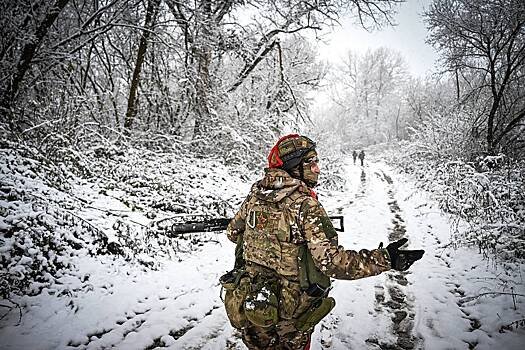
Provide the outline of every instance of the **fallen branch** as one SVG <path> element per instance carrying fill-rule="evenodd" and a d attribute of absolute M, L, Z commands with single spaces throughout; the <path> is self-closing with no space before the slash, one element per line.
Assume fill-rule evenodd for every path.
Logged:
<path fill-rule="evenodd" d="M 522 328 L 524 328 L 525 330 L 525 318 L 523 318 L 518 320 L 517 320 L 510 323 L 506 325 L 501 326 L 499 330 L 499 333 L 503 333 L 506 331 L 511 331 L 515 329 Z"/>
<path fill-rule="evenodd" d="M 477 299 L 484 296 L 493 295 L 510 295 L 514 297 L 518 296 L 525 297 L 525 295 L 521 294 L 514 293 L 510 292 L 484 292 L 486 293 L 482 293 L 476 296 L 466 297 L 461 300 L 461 302 L 469 302 L 473 300 Z"/>
<path fill-rule="evenodd" d="M 17 308 L 19 311 L 19 318 L 18 322 L 16 326 L 17 326 L 21 323 L 22 313 L 22 309 L 19 304 L 7 298 L 6 300 L 14 305 L 12 306 L 1 304 L 0 303 L 0 307 L 8 308 L 9 309 L 5 314 L 0 317 L 0 320 L 2 320 L 10 313 L 13 308 Z"/>

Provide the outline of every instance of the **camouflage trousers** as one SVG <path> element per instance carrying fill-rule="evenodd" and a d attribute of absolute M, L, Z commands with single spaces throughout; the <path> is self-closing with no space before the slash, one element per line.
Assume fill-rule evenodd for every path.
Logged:
<path fill-rule="evenodd" d="M 242 339 L 245 345 L 250 349 L 259 350 L 263 349 L 280 350 L 305 350 L 309 345 L 311 336 L 313 329 L 306 331 L 298 331 L 294 325 L 296 320 L 284 320 L 279 322 L 276 326 L 268 328 L 262 328 L 251 325 L 242 329 Z"/>

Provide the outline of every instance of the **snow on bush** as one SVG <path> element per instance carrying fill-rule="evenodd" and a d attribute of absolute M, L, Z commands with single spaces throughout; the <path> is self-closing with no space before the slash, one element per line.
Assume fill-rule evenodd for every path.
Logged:
<path fill-rule="evenodd" d="M 467 110 L 457 106 L 453 106 L 441 110 L 439 109 L 422 116 L 413 127 L 409 128 L 411 142 L 418 154 L 433 158 L 447 158 L 452 159 L 461 158 L 470 153 L 479 152 L 482 148 L 481 139 L 472 137 L 473 131 L 472 127 L 474 118 Z"/>
<path fill-rule="evenodd" d="M 116 240 L 122 248 L 130 254 L 144 254 L 152 256 L 163 254 L 173 257 L 182 251 L 189 251 L 211 239 L 214 234 L 197 234 L 169 237 L 169 226 L 175 223 L 208 218 L 231 217 L 240 204 L 246 193 L 239 191 L 235 197 L 231 198 L 231 186 L 237 186 L 237 182 L 250 183 L 249 177 L 254 174 L 244 168 L 237 166 L 231 168 L 226 166 L 220 160 L 195 158 L 188 154 L 183 156 L 170 153 L 153 152 L 142 149 L 127 149 L 126 152 L 110 150 L 109 156 L 103 158 L 89 157 L 94 174 L 98 181 L 99 193 L 117 200 L 125 205 L 129 211 L 145 216 L 141 223 L 132 219 L 133 213 L 119 215 L 113 226 Z"/>
<path fill-rule="evenodd" d="M 440 157 L 426 148 L 422 150 L 417 143 L 404 145 L 400 151 L 394 153 L 391 161 L 413 176 L 424 189 L 432 193 L 438 200 L 442 209 L 466 221 L 470 226 L 466 231 L 453 237 L 455 243 L 476 244 L 484 254 L 508 260 L 525 258 L 525 181 L 525 162 L 512 161 L 503 155 L 493 156 L 481 156 L 471 162 L 458 159 Z"/>
<path fill-rule="evenodd" d="M 34 160 L 23 156 L 18 152 L 11 150 L 2 150 L 0 161 L 0 297 L 8 298 L 11 293 L 20 294 L 38 294 L 42 288 L 50 285 L 61 272 L 71 267 L 71 257 L 78 249 L 93 254 L 101 253 L 100 247 L 101 237 L 99 232 L 62 206 L 67 203 L 57 190 L 47 185 L 41 178 L 47 174 L 47 181 L 53 181 L 53 174 L 61 173 L 61 169 L 51 169 L 49 165 L 41 166 Z M 61 187 L 65 184 L 60 178 Z"/>
<path fill-rule="evenodd" d="M 247 194 L 252 183 L 263 176 L 263 168 L 252 169 L 237 163 L 228 165 L 220 158 L 202 158 L 178 148 L 171 152 L 105 143 L 83 150 L 65 148 L 53 153 L 43 153 L 26 145 L 12 145 L 1 150 L 0 171 L 0 225 L 1 297 L 6 298 L 12 293 L 21 294 L 36 293 L 49 286 L 66 270 L 73 268 L 75 256 L 79 254 L 113 254 L 132 262 L 137 262 L 149 268 L 158 268 L 158 257 L 163 256 L 180 260 L 211 241 L 216 241 L 218 233 L 195 233 L 172 236 L 170 229 L 173 224 L 210 218 L 231 218 Z M 327 154 L 323 158 L 322 190 L 338 190 L 344 187 L 342 160 L 335 155 Z"/>
<path fill-rule="evenodd" d="M 82 152 L 74 149 L 61 149 L 61 157 L 52 157 L 28 146 L 11 147 L 0 150 L 0 296 L 7 299 L 10 294 L 35 294 L 48 287 L 67 270 L 73 268 L 75 254 L 115 254 L 127 260 L 137 262 L 151 268 L 156 266 L 156 257 L 162 255 L 181 260 L 184 254 L 200 248 L 207 242 L 214 240 L 217 233 L 190 234 L 171 237 L 169 230 L 172 224 L 212 217 L 231 217 L 248 191 L 238 184 L 251 183 L 254 174 L 241 166 L 227 167 L 219 160 L 196 158 L 188 154 L 183 157 L 178 154 L 157 152 L 125 146 L 106 145 L 98 146 Z M 239 191 L 231 191 L 234 186 Z"/>
<path fill-rule="evenodd" d="M 341 156 L 337 157 L 332 155 L 328 155 L 322 159 L 320 163 L 321 171 L 319 187 L 319 190 L 326 192 L 333 191 L 342 191 L 345 189 L 346 181 L 344 177 L 344 172 L 343 161 Z"/>

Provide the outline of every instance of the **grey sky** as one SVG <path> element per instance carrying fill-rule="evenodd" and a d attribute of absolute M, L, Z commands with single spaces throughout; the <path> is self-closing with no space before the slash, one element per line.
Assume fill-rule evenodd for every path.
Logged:
<path fill-rule="evenodd" d="M 408 63 L 410 72 L 414 75 L 423 76 L 432 71 L 438 55 L 433 48 L 424 42 L 428 33 L 420 13 L 428 7 L 432 0 L 408 0 L 400 6 L 395 21 L 399 24 L 395 27 L 386 27 L 379 31 L 367 32 L 350 19 L 344 20 L 341 27 L 334 28 L 333 32 L 326 37 L 329 41 L 328 45 L 323 43 L 318 44 L 321 59 L 337 64 L 349 49 L 363 54 L 367 49 L 374 49 L 382 46 L 391 48 L 400 52 Z"/>

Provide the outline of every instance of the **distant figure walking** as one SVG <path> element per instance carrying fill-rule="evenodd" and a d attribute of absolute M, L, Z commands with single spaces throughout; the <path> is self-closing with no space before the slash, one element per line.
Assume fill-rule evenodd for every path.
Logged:
<path fill-rule="evenodd" d="M 353 162 L 355 164 L 357 158 L 357 154 L 358 155 L 356 151 L 355 150 L 352 152 Z"/>
<path fill-rule="evenodd" d="M 361 164 L 362 167 L 364 165 L 364 161 L 365 155 L 364 150 L 361 150 L 358 157 L 359 157 Z"/>

